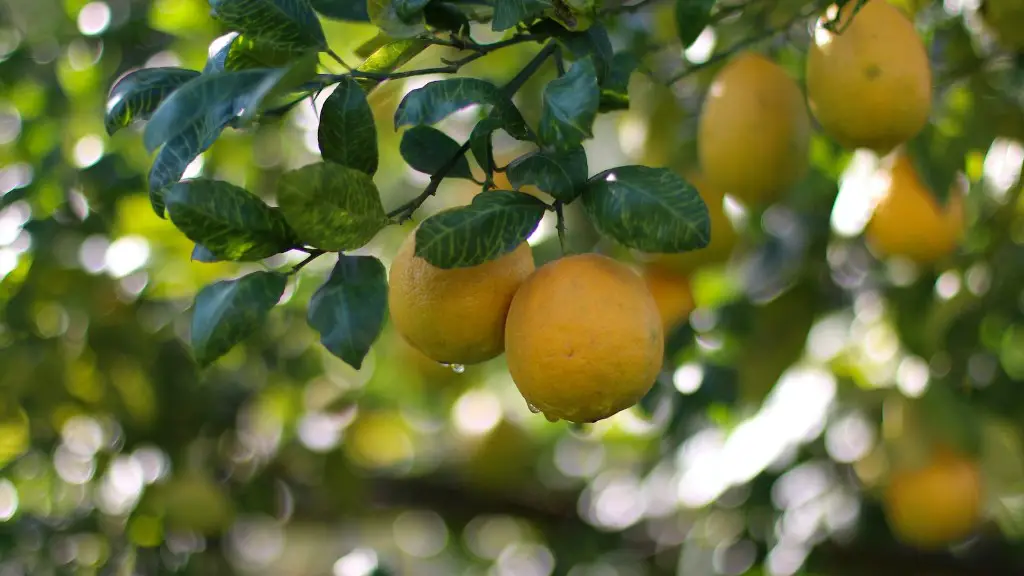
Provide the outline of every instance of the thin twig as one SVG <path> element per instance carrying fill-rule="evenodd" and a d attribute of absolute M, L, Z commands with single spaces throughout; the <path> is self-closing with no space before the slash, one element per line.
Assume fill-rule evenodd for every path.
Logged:
<path fill-rule="evenodd" d="M 356 78 L 362 78 L 376 80 L 392 80 L 424 75 L 441 74 L 455 74 L 464 66 L 493 52 L 509 46 L 541 40 L 545 38 L 539 35 L 523 34 L 501 41 L 489 44 L 472 44 L 468 43 L 458 46 L 453 42 L 441 40 L 431 41 L 431 43 L 472 51 L 473 53 L 462 58 L 448 62 L 443 66 L 401 72 L 379 73 L 354 70 L 346 75 Z M 342 75 L 334 75 L 335 81 L 340 80 Z"/>
<path fill-rule="evenodd" d="M 557 199 L 553 205 L 556 216 L 556 229 L 559 241 L 561 252 L 563 256 L 566 255 L 566 230 L 563 209 L 563 203 Z"/>
<path fill-rule="evenodd" d="M 309 249 L 307 257 L 295 265 L 288 273 L 289 276 L 297 273 L 304 267 L 327 252 L 317 249 Z"/>
<path fill-rule="evenodd" d="M 771 38 L 788 30 L 799 21 L 809 18 L 820 11 L 823 7 L 820 2 L 815 2 L 810 5 L 810 10 L 801 10 L 778 28 L 769 29 L 759 34 L 754 35 L 738 42 L 725 51 L 718 53 L 701 63 L 689 67 L 668 80 L 667 84 L 672 84 L 690 75 L 727 59 L 736 53 L 750 46 Z"/>
<path fill-rule="evenodd" d="M 411 218 L 412 214 L 430 197 L 434 195 L 443 180 L 459 161 L 470 150 L 470 143 L 468 139 L 430 179 L 428 185 L 419 195 L 388 213 L 388 217 L 396 223 L 401 223 Z M 502 87 L 502 93 L 510 97 L 516 93 L 523 85 L 557 49 L 557 44 L 552 42 L 544 46 L 518 74 Z"/>

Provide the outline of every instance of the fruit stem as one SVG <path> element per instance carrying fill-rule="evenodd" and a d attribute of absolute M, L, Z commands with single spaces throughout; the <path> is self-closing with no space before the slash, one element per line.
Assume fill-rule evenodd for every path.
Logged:
<path fill-rule="evenodd" d="M 563 209 L 563 202 L 556 200 L 553 205 L 557 220 L 556 223 L 556 228 L 560 246 L 560 249 L 563 256 L 567 254 L 566 245 L 566 230 Z"/>

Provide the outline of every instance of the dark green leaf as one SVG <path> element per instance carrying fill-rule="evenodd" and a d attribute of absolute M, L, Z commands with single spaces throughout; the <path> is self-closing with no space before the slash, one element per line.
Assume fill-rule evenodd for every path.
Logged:
<path fill-rule="evenodd" d="M 949 198 L 950 192 L 958 176 L 958 172 L 963 169 L 964 160 L 969 150 L 956 138 L 944 134 L 929 125 L 906 144 L 906 151 L 922 182 L 930 191 L 940 206 L 944 206 Z"/>
<path fill-rule="evenodd" d="M 286 286 L 287 277 L 277 273 L 261 271 L 249 274 L 235 280 L 217 282 L 203 288 L 196 296 L 191 327 L 191 343 L 196 360 L 202 366 L 206 367 L 261 327 L 268 313 L 279 301 Z"/>
<path fill-rule="evenodd" d="M 366 94 L 356 81 L 346 75 L 323 104 L 318 131 L 318 138 L 321 154 L 325 160 L 351 167 L 371 175 L 376 172 L 378 164 L 378 152 L 376 127 L 371 109 L 366 98 Z"/>
<path fill-rule="evenodd" d="M 638 60 L 631 54 L 623 52 L 615 55 L 611 67 L 610 72 L 604 79 L 600 86 L 600 99 L 599 112 L 607 112 L 628 109 L 629 105 L 628 85 L 632 74 L 639 64 Z"/>
<path fill-rule="evenodd" d="M 278 203 L 285 218 L 303 242 L 327 251 L 340 251 L 356 249 L 367 243 L 386 224 L 387 220 L 377 189 L 369 175 L 358 170 L 337 164 L 321 162 L 282 174 L 278 186 Z"/>
<path fill-rule="evenodd" d="M 404 65 L 414 58 L 430 45 L 427 41 L 420 39 L 403 39 L 391 42 L 378 49 L 356 69 L 360 71 L 384 74 L 392 72 Z M 383 80 L 362 78 L 357 81 L 366 91 L 370 91 Z"/>
<path fill-rule="evenodd" d="M 684 48 L 688 47 L 694 42 L 709 23 L 712 10 L 715 4 L 715 0 L 676 0 L 675 9 L 675 16 L 678 36 Z"/>
<path fill-rule="evenodd" d="M 545 146 L 558 150 L 567 150 L 576 147 L 586 139 L 592 137 L 592 126 L 598 111 L 600 95 L 597 79 L 592 60 L 588 57 L 575 62 L 565 75 L 548 83 L 543 92 L 543 105 L 539 128 L 539 136 Z"/>
<path fill-rule="evenodd" d="M 209 0 L 214 17 L 232 29 L 266 43 L 285 48 L 301 50 L 311 48 L 326 50 L 327 44 L 321 24 L 308 0 Z"/>
<path fill-rule="evenodd" d="M 339 20 L 358 22 L 369 22 L 369 16 L 367 10 L 367 2 L 364 0 L 311 0 L 311 4 L 315 11 L 328 18 Z"/>
<path fill-rule="evenodd" d="M 398 17 L 404 21 L 410 21 L 419 16 L 431 0 L 393 0 L 395 6 L 395 10 Z"/>
<path fill-rule="evenodd" d="M 492 111 L 492 113 L 478 122 L 471 133 L 470 138 L 470 147 L 479 165 L 488 173 L 493 172 L 493 155 L 492 136 L 494 132 L 502 127 L 503 122 L 500 116 L 495 115 Z"/>
<path fill-rule="evenodd" d="M 211 146 L 223 129 L 226 122 L 220 117 L 214 118 L 220 109 L 215 107 L 209 111 L 208 115 L 200 118 L 191 125 L 189 129 L 177 135 L 165 144 L 156 155 L 148 177 L 150 201 L 155 213 L 162 218 L 164 214 L 164 202 L 163 197 L 165 189 L 178 181 L 183 175 L 189 164 L 200 154 Z"/>
<path fill-rule="evenodd" d="M 199 72 L 193 70 L 166 68 L 147 68 L 134 71 L 121 77 L 112 87 L 107 98 L 105 120 L 107 133 L 112 135 L 118 130 L 129 125 L 134 121 L 148 118 L 158 107 L 165 98 L 182 85 L 199 76 Z"/>
<path fill-rule="evenodd" d="M 425 220 L 416 231 L 416 255 L 423 258 L 433 265 L 444 269 L 475 266 L 497 258 L 514 250 L 532 234 L 543 217 L 547 205 L 531 195 L 519 192 L 495 190 L 479 193 L 469 205 L 443 211 Z"/>
<path fill-rule="evenodd" d="M 406 0 L 368 0 L 367 9 L 371 22 L 386 33 L 395 38 L 411 38 L 426 31 L 422 15 L 417 13 L 415 18 L 404 18 L 399 12 L 399 7 L 405 5 Z"/>
<path fill-rule="evenodd" d="M 211 263 L 222 261 L 224 260 L 218 257 L 200 244 L 196 244 L 191 255 L 191 260 L 196 262 Z"/>
<path fill-rule="evenodd" d="M 278 210 L 269 206 L 248 191 L 226 182 L 207 179 L 194 179 L 177 183 L 166 192 L 164 199 L 169 217 L 173 224 L 191 240 L 201 245 L 220 260 L 260 260 L 296 247 L 297 241 L 294 233 Z"/>
<path fill-rule="evenodd" d="M 320 343 L 333 354 L 356 369 L 360 369 L 364 358 L 382 330 L 387 310 L 387 284 L 385 268 L 379 260 L 370 256 L 349 256 L 342 254 L 326 282 L 314 294 L 309 302 L 307 323 L 320 334 Z"/>
<path fill-rule="evenodd" d="M 470 24 L 469 20 L 465 13 L 454 5 L 446 3 L 432 3 L 425 8 L 424 15 L 427 25 L 435 29 L 448 31 L 458 33 L 464 32 L 469 30 Z"/>
<path fill-rule="evenodd" d="M 430 126 L 420 125 L 408 129 L 403 135 L 400 147 L 400 152 L 404 160 L 415 170 L 431 175 L 436 173 L 454 156 L 460 151 L 460 145 L 443 132 Z M 472 179 L 471 169 L 465 156 L 461 155 L 459 160 L 447 174 L 449 177 Z"/>
<path fill-rule="evenodd" d="M 695 188 L 669 169 L 640 166 L 624 166 L 602 172 L 589 180 L 583 193 L 584 206 L 599 231 L 627 247 L 654 253 L 672 253 L 698 249 L 707 246 L 711 234 L 708 208 Z"/>
<path fill-rule="evenodd" d="M 584 31 L 571 32 L 557 25 L 556 37 L 567 47 L 575 60 L 583 59 L 589 56 L 592 58 L 599 82 L 604 83 L 612 67 L 614 58 L 613 49 L 609 36 L 605 27 L 600 24 L 595 24 Z"/>
<path fill-rule="evenodd" d="M 546 10 L 552 8 L 552 0 L 500 0 L 495 3 L 494 14 L 491 27 L 495 31 L 503 31 L 514 27 L 520 22 L 532 19 L 540 15 Z"/>
<path fill-rule="evenodd" d="M 524 186 L 532 185 L 564 203 L 570 203 L 580 195 L 587 180 L 588 172 L 587 157 L 582 147 L 578 147 L 570 151 L 562 153 L 539 151 L 521 156 L 508 165 L 507 174 L 510 182 L 517 190 Z"/>
<path fill-rule="evenodd" d="M 257 69 L 198 76 L 177 90 L 162 102 L 146 126 L 143 141 L 150 152 L 179 135 L 190 130 L 205 119 L 207 127 L 223 126 L 243 112 L 258 107 L 263 99 L 287 71 L 286 69 Z"/>
<path fill-rule="evenodd" d="M 358 46 L 353 52 L 358 58 L 363 59 L 368 58 L 377 51 L 396 40 L 382 32 L 378 32 L 375 36 Z"/>
<path fill-rule="evenodd" d="M 408 93 L 398 107 L 395 117 L 395 129 L 408 125 L 436 124 L 454 112 L 474 104 L 485 104 L 494 106 L 490 114 L 501 120 L 501 127 L 512 136 L 518 139 L 532 139 L 532 134 L 524 119 L 510 99 L 502 93 L 500 89 L 490 82 L 475 78 L 457 78 L 435 81 Z"/>
<path fill-rule="evenodd" d="M 263 68 L 275 68 L 287 66 L 295 59 L 306 53 L 307 49 L 298 49 L 280 46 L 265 42 L 243 35 L 237 35 L 209 59 L 203 72 L 207 74 L 226 71 L 232 71 Z"/>

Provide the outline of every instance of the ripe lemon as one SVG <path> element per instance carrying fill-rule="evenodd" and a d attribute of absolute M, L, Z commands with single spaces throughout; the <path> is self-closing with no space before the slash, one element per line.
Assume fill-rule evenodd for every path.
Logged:
<path fill-rule="evenodd" d="M 693 310 L 695 305 L 689 279 L 685 276 L 665 270 L 655 266 L 649 266 L 642 273 L 650 293 L 653 298 L 662 320 L 663 327 L 666 331 L 685 320 Z"/>
<path fill-rule="evenodd" d="M 890 479 L 884 495 L 884 508 L 890 527 L 897 538 L 910 545 L 925 548 L 932 548 L 950 544 L 967 537 L 979 522 L 983 506 L 981 474 L 976 464 L 970 460 L 950 452 L 939 452 L 931 462 L 922 468 L 896 471 Z"/>
<path fill-rule="evenodd" d="M 697 189 L 708 208 L 711 238 L 707 246 L 701 249 L 675 254 L 658 254 L 652 263 L 657 266 L 687 276 L 701 267 L 725 262 L 731 255 L 738 241 L 738 236 L 724 209 L 724 194 L 718 189 L 710 185 L 704 177 L 698 174 L 690 174 L 685 177 Z"/>
<path fill-rule="evenodd" d="M 504 348 L 504 324 L 510 303 L 518 287 L 535 269 L 531 248 L 525 242 L 508 254 L 475 267 L 448 269 L 437 268 L 415 254 L 415 231 L 405 239 L 392 264 L 389 280 L 389 306 L 391 318 L 397 331 L 413 346 L 435 361 L 454 364 L 475 364 L 499 356 Z"/>
<path fill-rule="evenodd" d="M 889 171 L 889 182 L 885 195 L 876 207 L 865 231 L 865 237 L 870 247 L 880 256 L 903 256 L 921 264 L 933 263 L 951 254 L 955 249 L 962 235 L 964 227 L 964 215 L 961 187 L 955 183 L 945 207 L 941 207 L 920 179 L 909 157 L 902 153 L 895 158 Z"/>
<path fill-rule="evenodd" d="M 1024 51 L 1024 0 L 984 0 L 980 11 L 983 21 L 1002 45 L 1011 50 Z"/>
<path fill-rule="evenodd" d="M 776 200 L 784 190 L 801 179 L 807 169 L 810 132 L 810 123 L 804 97 L 797 85 L 780 66 L 760 55 L 752 52 L 744 52 L 734 57 L 715 77 L 703 106 L 698 125 L 698 152 L 704 175 L 716 187 L 750 204 L 766 203 Z"/>
<path fill-rule="evenodd" d="M 807 57 L 806 78 L 809 107 L 825 132 L 843 146 L 851 148 L 869 148 L 883 154 L 916 135 L 926 124 L 931 107 L 932 77 L 925 48 L 912 23 L 904 14 L 884 0 L 869 0 L 850 21 L 850 16 L 857 2 L 848 2 L 839 15 L 837 28 L 842 34 L 833 34 L 824 28 L 825 18 L 819 19 Z"/>
<path fill-rule="evenodd" d="M 610 416 L 635 404 L 652 386 L 662 365 L 664 334 L 657 307 L 642 278 L 627 266 L 604 255 L 584 254 L 565 257 L 542 266 L 521 287 L 513 299 L 505 329 L 506 355 L 511 376 L 526 401 L 551 419 L 562 419 L 578 423 L 593 422 Z"/>

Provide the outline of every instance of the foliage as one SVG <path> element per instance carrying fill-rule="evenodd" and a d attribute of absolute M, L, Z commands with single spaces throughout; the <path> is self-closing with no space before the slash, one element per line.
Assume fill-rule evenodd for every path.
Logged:
<path fill-rule="evenodd" d="M 501 360 L 472 367 L 440 367 L 407 348 L 386 320 L 387 268 L 393 249 L 416 221 L 417 255 L 442 269 L 471 266 L 498 258 L 528 240 L 540 262 L 573 252 L 600 251 L 642 265 L 655 254 L 699 251 L 716 235 L 699 190 L 684 176 L 694 163 L 695 118 L 716 70 L 743 49 L 764 51 L 800 81 L 810 29 L 827 2 L 744 0 L 369 0 L 147 0 L 140 3 L 3 3 L 8 18 L 0 27 L 0 437 L 0 571 L 165 574 L 282 573 L 312 549 L 311 574 L 375 564 L 409 574 L 539 566 L 538 573 L 711 573 L 781 574 L 787 561 L 817 573 L 1015 573 L 1021 569 L 1024 395 L 1020 175 L 1024 84 L 1020 55 L 997 44 L 969 6 L 954 15 L 940 3 L 894 2 L 914 14 L 932 60 L 935 90 L 931 122 L 906 148 L 928 189 L 944 203 L 956 177 L 968 180 L 969 231 L 956 254 L 932 268 L 874 258 L 852 223 L 865 158 L 814 135 L 810 173 L 777 204 L 732 210 L 744 239 L 730 261 L 701 267 L 691 279 L 697 312 L 667 336 L 665 369 L 640 407 L 580 431 L 533 416 L 512 388 Z M 893 538 L 877 504 L 887 469 L 936 439 L 972 454 L 986 479 L 985 525 L 954 553 L 916 554 Z M 202 495 L 175 494 L 168 479 L 202 476 Z M 191 530 L 179 517 L 237 509 L 235 519 L 197 517 Z M 343 539 L 323 528 L 340 520 L 358 527 Z"/>

